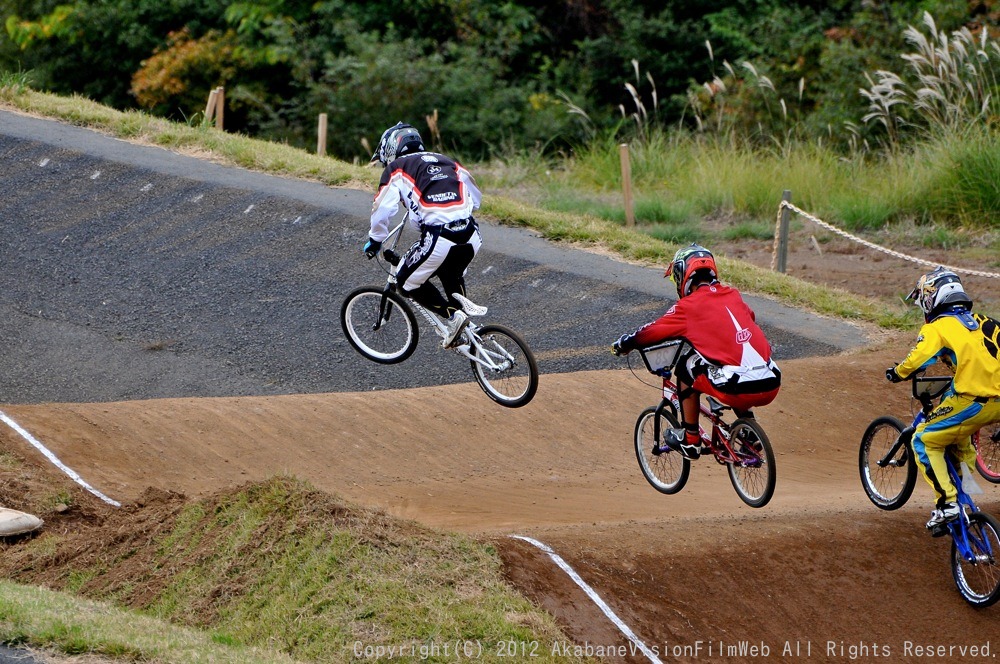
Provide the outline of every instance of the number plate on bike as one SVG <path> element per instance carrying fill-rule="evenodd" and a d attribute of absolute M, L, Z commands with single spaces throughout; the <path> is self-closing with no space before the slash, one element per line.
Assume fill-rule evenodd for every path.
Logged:
<path fill-rule="evenodd" d="M 662 370 L 671 368 L 674 364 L 684 342 L 681 340 L 676 340 L 639 350 L 648 371 L 654 374 L 659 374 Z"/>

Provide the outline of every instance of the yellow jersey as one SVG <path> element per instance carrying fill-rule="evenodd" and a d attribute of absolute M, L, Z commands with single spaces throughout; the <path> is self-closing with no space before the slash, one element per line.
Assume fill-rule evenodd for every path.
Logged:
<path fill-rule="evenodd" d="M 955 367 L 953 383 L 955 392 L 972 397 L 1000 397 L 1000 323 L 983 315 L 961 312 L 945 314 L 922 326 L 915 346 L 896 368 L 897 374 L 904 379 L 940 357 Z"/>

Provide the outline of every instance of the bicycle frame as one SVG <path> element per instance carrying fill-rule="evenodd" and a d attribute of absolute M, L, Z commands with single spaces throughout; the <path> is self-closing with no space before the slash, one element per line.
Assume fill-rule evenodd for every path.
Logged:
<path fill-rule="evenodd" d="M 699 402 L 700 413 L 712 424 L 709 432 L 699 424 L 699 434 L 703 446 L 709 448 L 718 464 L 756 465 L 760 463 L 760 458 L 754 455 L 741 454 L 733 449 L 730 444 L 730 425 L 722 420 L 721 412 L 730 408 L 719 402 L 709 395 L 705 395 L 708 405 Z M 682 421 L 677 385 L 673 382 L 667 370 L 660 374 L 663 379 L 663 398 L 657 408 L 653 423 L 655 440 L 662 440 L 660 429 L 660 415 L 668 406 L 678 421 Z"/>
<path fill-rule="evenodd" d="M 963 490 L 961 477 L 950 453 L 946 451 L 945 458 L 950 478 L 957 491 L 957 499 L 961 513 L 960 518 L 948 523 L 947 528 L 963 558 L 970 562 L 983 562 L 978 561 L 969 544 L 969 538 L 975 536 L 969 528 L 970 519 L 969 515 L 979 511 L 970 495 Z M 915 454 L 912 447 L 912 437 L 916 430 L 927 418 L 933 407 L 933 400 L 942 394 L 948 386 L 936 392 L 919 391 L 918 386 L 922 383 L 931 383 L 947 380 L 950 385 L 950 377 L 927 377 L 913 376 L 912 381 L 914 398 L 921 402 L 921 408 L 915 415 L 911 425 L 902 431 L 895 442 L 884 457 L 875 463 L 880 467 L 885 467 L 890 464 L 897 454 L 901 445 L 909 445 L 912 462 L 916 463 Z M 989 540 L 976 538 L 977 543 L 992 556 Z"/>
<path fill-rule="evenodd" d="M 690 346 L 685 340 L 676 340 L 640 351 L 647 370 L 662 378 L 662 392 L 663 398 L 656 409 L 653 426 L 655 440 L 661 442 L 660 415 L 669 407 L 675 420 L 679 422 L 683 421 L 681 406 L 678 396 L 679 389 L 672 377 L 676 367 L 689 355 L 686 351 Z M 710 424 L 709 430 L 699 424 L 699 435 L 702 445 L 711 451 L 716 461 L 721 465 L 733 464 L 744 467 L 758 467 L 761 463 L 760 457 L 753 454 L 739 453 L 731 447 L 731 425 L 723 420 L 721 413 L 730 408 L 709 395 L 705 395 L 707 404 L 699 399 L 699 411 Z M 652 356 L 658 351 L 670 354 L 657 357 Z M 656 453 L 661 450 L 657 441 Z"/>
<path fill-rule="evenodd" d="M 970 514 L 980 511 L 971 498 L 962 488 L 962 480 L 955 465 L 950 456 L 946 454 L 946 461 L 950 477 L 957 489 L 957 501 L 960 507 L 961 514 L 959 518 L 947 524 L 947 528 L 955 543 L 957 549 L 964 559 L 972 563 L 989 562 L 995 555 L 991 548 L 990 541 L 986 538 L 977 537 L 970 527 Z M 980 551 L 986 551 L 987 555 L 983 557 L 977 556 L 970 545 L 970 539 L 974 540 Z"/>

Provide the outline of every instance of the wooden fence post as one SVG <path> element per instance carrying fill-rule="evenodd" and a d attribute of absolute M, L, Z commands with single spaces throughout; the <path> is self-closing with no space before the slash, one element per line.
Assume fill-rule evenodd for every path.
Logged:
<path fill-rule="evenodd" d="M 325 156 L 326 152 L 327 138 L 327 113 L 324 113 L 319 114 L 317 148 L 317 154 L 320 156 Z"/>
<path fill-rule="evenodd" d="M 216 99 L 218 94 L 217 89 L 212 89 L 209 95 L 204 114 L 204 123 L 210 123 L 213 119 L 216 106 Z"/>
<path fill-rule="evenodd" d="M 787 265 L 788 241 L 790 211 L 788 207 L 782 205 L 778 233 L 777 270 L 781 273 L 785 273 Z M 787 202 L 791 202 L 791 190 L 783 190 L 782 201 Z"/>
<path fill-rule="evenodd" d="M 224 125 L 224 116 L 225 96 L 224 87 L 216 87 L 217 96 L 215 101 L 216 103 L 216 111 L 215 116 L 216 128 L 222 132 Z"/>
<path fill-rule="evenodd" d="M 635 222 L 631 176 L 629 149 L 627 144 L 621 144 L 619 150 L 620 154 L 625 211 L 626 223 L 627 226 L 634 226 Z"/>

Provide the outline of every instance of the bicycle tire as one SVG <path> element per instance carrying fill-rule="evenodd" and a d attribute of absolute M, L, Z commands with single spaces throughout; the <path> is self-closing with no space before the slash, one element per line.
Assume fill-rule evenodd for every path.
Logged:
<path fill-rule="evenodd" d="M 765 506 L 773 496 L 776 484 L 776 469 L 774 453 L 766 433 L 756 420 L 745 418 L 740 418 L 734 421 L 730 429 L 730 445 L 740 461 L 727 464 L 727 469 L 733 486 L 742 501 L 751 507 L 758 508 Z"/>
<path fill-rule="evenodd" d="M 394 364 L 406 360 L 416 349 L 419 338 L 419 330 L 414 313 L 404 299 L 394 292 L 386 292 L 380 287 L 361 287 L 349 293 L 342 304 L 340 317 L 342 328 L 349 343 L 356 351 L 369 360 L 382 364 Z M 377 331 L 374 326 L 379 323 L 380 309 L 383 297 L 387 298 L 385 313 Z"/>
<path fill-rule="evenodd" d="M 917 474 L 916 463 L 909 443 L 902 445 L 888 465 L 881 467 L 876 463 L 887 454 L 905 427 L 903 423 L 895 417 L 885 416 L 876 419 L 870 423 L 863 435 L 859 451 L 859 471 L 862 485 L 870 501 L 878 508 L 888 511 L 895 510 L 903 506 L 911 495 L 915 486 Z"/>
<path fill-rule="evenodd" d="M 976 468 L 980 475 L 989 482 L 995 484 L 1000 484 L 1000 439 L 997 435 L 1000 430 L 1000 423 L 994 423 L 983 428 L 972 438 L 977 450 Z"/>
<path fill-rule="evenodd" d="M 537 390 L 539 379 L 539 373 L 536 361 L 529 347 L 520 335 L 502 325 L 490 324 L 480 328 L 475 332 L 481 342 L 477 348 L 473 345 L 473 352 L 486 354 L 493 363 L 502 365 L 500 369 L 492 370 L 475 360 L 469 360 L 476 381 L 485 393 L 496 403 L 509 408 L 522 407 L 531 401 Z"/>
<path fill-rule="evenodd" d="M 678 451 L 668 450 L 658 452 L 657 441 L 654 435 L 654 418 L 657 408 L 649 407 L 643 411 L 637 419 L 634 435 L 634 444 L 637 460 L 644 477 L 653 488 L 664 494 L 675 494 L 683 488 L 689 478 L 691 462 Z M 664 410 L 661 414 L 660 429 L 661 438 L 666 428 L 679 428 L 676 417 L 671 413 Z"/>
<path fill-rule="evenodd" d="M 951 550 L 951 562 L 953 577 L 959 592 L 968 603 L 977 607 L 988 607 L 1000 600 L 1000 522 L 991 515 L 983 512 L 970 513 L 968 526 L 970 533 L 968 544 L 977 560 L 973 562 L 965 560 L 953 539 Z"/>

